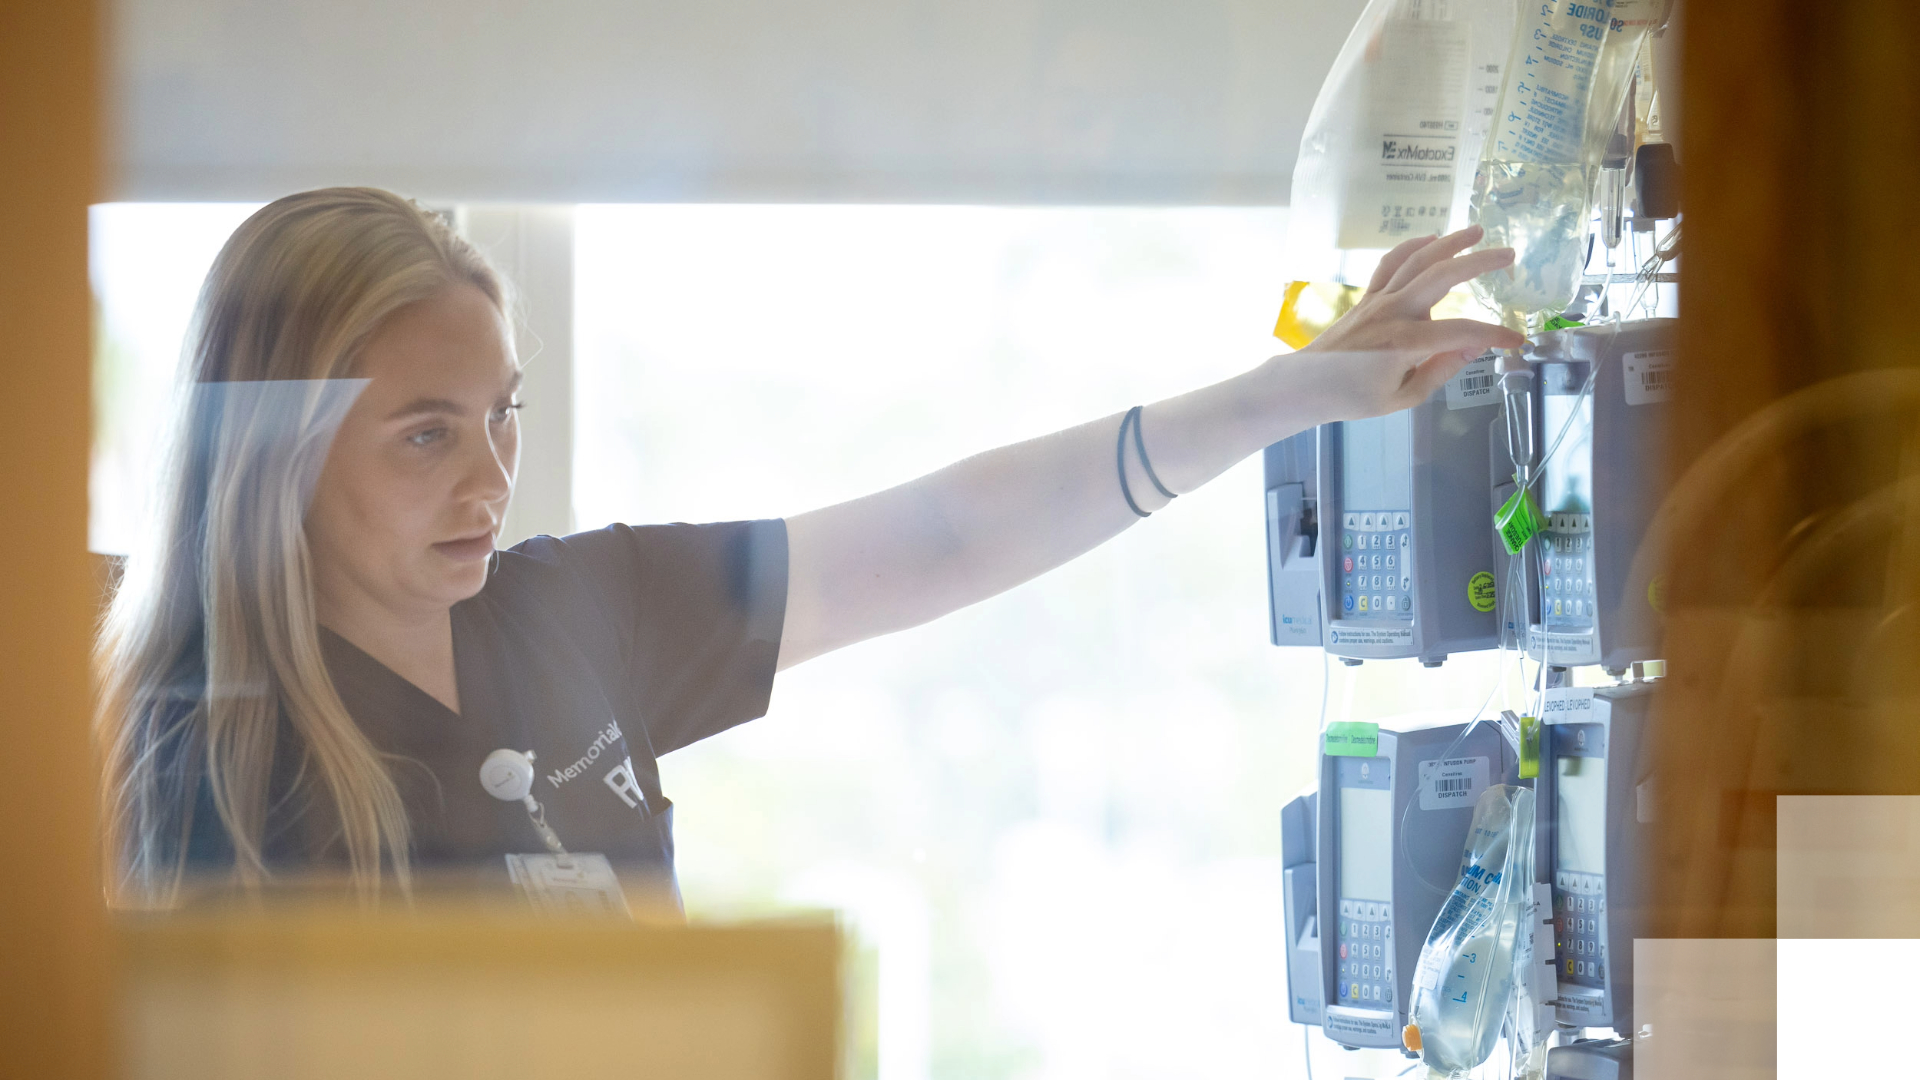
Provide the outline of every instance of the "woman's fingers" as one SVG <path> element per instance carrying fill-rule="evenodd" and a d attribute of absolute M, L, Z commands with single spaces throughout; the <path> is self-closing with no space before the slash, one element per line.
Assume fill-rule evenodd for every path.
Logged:
<path fill-rule="evenodd" d="M 1480 226 L 1474 225 L 1454 233 L 1444 236 L 1414 252 L 1399 265 L 1389 280 L 1387 287 L 1389 291 L 1402 289 L 1431 267 L 1451 258 L 1479 241 L 1484 231 Z"/>
<path fill-rule="evenodd" d="M 1517 349 L 1523 346 L 1525 340 L 1522 335 L 1506 327 L 1471 319 L 1458 318 L 1431 321 L 1425 324 L 1426 333 L 1420 336 L 1419 346 L 1432 354 L 1447 351 L 1470 351 L 1474 357 L 1491 349 Z"/>
<path fill-rule="evenodd" d="M 1452 288 L 1488 272 L 1510 266 L 1514 260 L 1514 251 L 1510 248 L 1490 248 L 1435 263 L 1429 266 L 1396 294 L 1423 312 L 1431 310 Z"/>
<path fill-rule="evenodd" d="M 1399 397 L 1408 407 L 1426 400 L 1461 369 L 1485 350 L 1468 349 L 1442 352 L 1432 356 L 1411 369 L 1404 380 Z"/>
<path fill-rule="evenodd" d="M 1376 293 L 1385 290 L 1397 271 L 1414 254 L 1437 239 L 1435 236 L 1418 236 L 1402 242 L 1383 255 L 1370 280 L 1367 292 Z"/>

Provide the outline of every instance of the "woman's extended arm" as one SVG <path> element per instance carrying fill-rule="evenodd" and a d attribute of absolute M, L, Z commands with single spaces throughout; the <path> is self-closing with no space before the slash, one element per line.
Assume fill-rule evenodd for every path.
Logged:
<path fill-rule="evenodd" d="M 789 594 L 779 665 L 783 668 L 867 638 L 911 627 L 1004 591 L 1083 554 L 1139 520 L 1120 496 L 1115 451 L 1121 416 L 1117 414 L 1050 435 L 985 452 L 898 487 L 789 518 Z M 1453 286 L 1512 261 L 1508 248 L 1458 255 L 1480 238 L 1477 228 L 1445 237 L 1410 240 L 1385 256 L 1363 300 L 1308 349 L 1270 359 L 1244 375 L 1146 406 L 1140 423 L 1157 477 L 1177 494 L 1193 490 L 1266 445 L 1322 422 L 1382 414 L 1418 404 L 1468 360 L 1491 348 L 1517 348 L 1521 338 L 1508 329 L 1469 320 L 1431 320 L 1431 308 Z M 1130 491 L 1145 511 L 1165 505 L 1130 449 L 1127 458 Z"/>

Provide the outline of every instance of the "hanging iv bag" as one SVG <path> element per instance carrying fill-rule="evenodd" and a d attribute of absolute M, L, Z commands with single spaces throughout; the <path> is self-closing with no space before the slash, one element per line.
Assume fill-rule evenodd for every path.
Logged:
<path fill-rule="evenodd" d="M 1468 218 L 1487 230 L 1479 247 L 1513 247 L 1514 265 L 1476 278 L 1473 289 L 1513 329 L 1534 333 L 1573 300 L 1585 262 L 1590 205 L 1599 162 L 1619 118 L 1643 42 L 1666 18 L 1672 0 L 1544 0 L 1524 6 L 1514 27 L 1497 106 L 1472 183 Z"/>
<path fill-rule="evenodd" d="M 1515 14 L 1515 0 L 1369 0 L 1321 87 L 1307 122 L 1293 179 L 1283 271 L 1291 281 L 1316 287 L 1364 287 L 1384 252 L 1412 236 L 1438 234 L 1465 224 L 1467 196 L 1491 119 Z"/>
<path fill-rule="evenodd" d="M 1528 917 L 1532 907 L 1534 792 L 1528 787 L 1498 785 L 1488 788 L 1476 803 L 1458 884 L 1445 903 L 1421 951 L 1412 986 L 1412 1020 L 1422 1061 L 1439 1077 L 1462 1077 L 1487 1059 L 1503 1029 L 1516 988 L 1516 961 L 1530 950 Z"/>

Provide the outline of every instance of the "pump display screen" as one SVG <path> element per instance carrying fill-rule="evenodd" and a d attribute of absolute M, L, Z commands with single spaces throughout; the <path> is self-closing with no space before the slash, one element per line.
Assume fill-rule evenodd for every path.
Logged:
<path fill-rule="evenodd" d="M 1403 411 L 1374 418 L 1345 422 L 1340 425 L 1342 456 L 1341 496 L 1343 509 L 1352 512 L 1407 511 L 1412 505 L 1411 448 L 1411 411 Z"/>
<path fill-rule="evenodd" d="M 1593 509 L 1593 464 L 1592 457 L 1593 397 L 1581 394 L 1586 378 L 1587 365 L 1542 364 L 1542 452 L 1552 448 L 1564 428 L 1566 433 L 1557 450 L 1542 463 L 1542 509 L 1549 513 L 1591 513 Z M 1574 418 L 1571 429 L 1566 427 L 1569 417 Z"/>
<path fill-rule="evenodd" d="M 1410 619 L 1413 611 L 1412 488 L 1412 413 L 1404 411 L 1385 416 L 1340 423 L 1340 490 L 1342 517 L 1339 558 L 1339 615 L 1344 618 L 1385 616 L 1397 620 Z"/>
<path fill-rule="evenodd" d="M 1339 894 L 1344 899 L 1386 902 L 1391 901 L 1392 815 L 1392 793 L 1387 788 L 1341 787 L 1339 804 Z"/>
<path fill-rule="evenodd" d="M 1605 759 L 1601 757 L 1563 756 L 1556 759 L 1556 869 L 1581 874 L 1605 874 Z"/>

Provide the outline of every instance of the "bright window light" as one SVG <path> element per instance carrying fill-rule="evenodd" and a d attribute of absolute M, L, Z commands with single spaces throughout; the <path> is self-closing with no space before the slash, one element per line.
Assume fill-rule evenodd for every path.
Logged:
<path fill-rule="evenodd" d="M 106 554 L 127 554 L 146 509 L 155 455 L 170 404 L 183 342 L 201 284 L 226 237 L 260 204 L 120 204 L 95 205 L 90 214 L 90 278 L 95 301 L 95 418 L 90 489 L 89 549 Z"/>
<path fill-rule="evenodd" d="M 1278 819 L 1281 806 L 1310 782 L 1322 683 L 1320 654 L 1268 645 L 1262 490 L 1257 457 L 1079 561 L 969 611 L 794 668 L 779 678 L 768 718 L 665 758 L 686 901 L 693 916 L 811 902 L 841 908 L 877 954 L 877 1037 L 860 1072 L 885 1078 L 1291 1076 L 1301 1068 L 1300 1032 L 1287 1022 Z M 791 514 L 907 480 L 964 456 L 1228 377 L 1272 355 L 1285 211 L 1266 209 L 1024 209 L 875 206 L 582 206 L 576 218 L 576 513 L 582 528 L 608 521 L 706 520 Z M 1496 671 L 1490 659 L 1424 672 L 1409 663 L 1369 664 L 1355 714 L 1481 702 Z"/>

